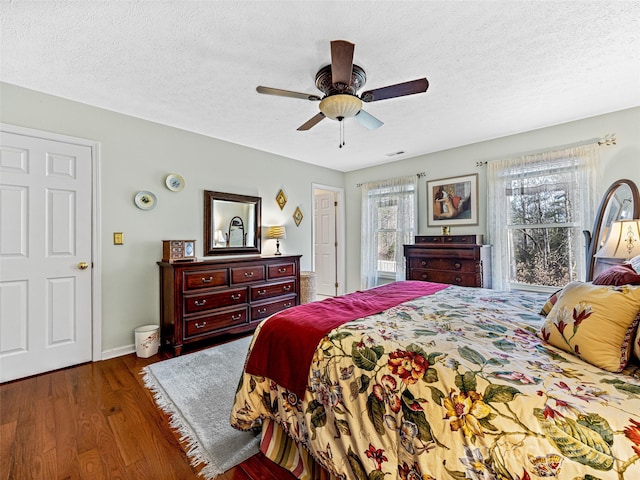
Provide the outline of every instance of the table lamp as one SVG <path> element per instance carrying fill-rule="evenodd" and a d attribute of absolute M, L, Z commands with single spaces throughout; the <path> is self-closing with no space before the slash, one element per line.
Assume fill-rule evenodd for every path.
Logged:
<path fill-rule="evenodd" d="M 284 226 L 271 226 L 267 228 L 266 237 L 268 239 L 276 239 L 276 250 L 275 255 L 282 255 L 279 249 L 280 243 L 280 239 L 286 238 L 286 230 Z"/>

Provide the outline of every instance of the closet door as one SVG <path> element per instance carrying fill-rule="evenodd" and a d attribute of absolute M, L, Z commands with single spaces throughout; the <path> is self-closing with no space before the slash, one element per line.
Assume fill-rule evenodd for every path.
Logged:
<path fill-rule="evenodd" d="M 92 154 L 91 147 L 19 134 L 0 132 L 0 382 L 12 380 L 92 360 L 92 251 Z"/>

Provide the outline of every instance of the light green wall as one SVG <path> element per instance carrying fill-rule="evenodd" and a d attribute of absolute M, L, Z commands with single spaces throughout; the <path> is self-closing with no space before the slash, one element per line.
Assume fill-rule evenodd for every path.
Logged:
<path fill-rule="evenodd" d="M 640 107 L 595 117 L 491 140 L 351 172 L 345 174 L 345 187 L 347 255 L 347 292 L 360 288 L 360 194 L 359 183 L 425 172 L 426 176 L 419 179 L 418 202 L 418 233 L 422 235 L 431 234 L 440 234 L 439 228 L 427 227 L 426 214 L 426 182 L 430 180 L 479 173 L 479 226 L 452 227 L 452 234 L 486 234 L 486 166 L 477 166 L 476 163 L 561 148 L 614 133 L 618 144 L 599 148 L 601 172 L 599 178 L 598 189 L 602 194 L 615 179 L 630 178 L 640 187 Z"/>
<path fill-rule="evenodd" d="M 157 262 L 161 256 L 161 239 L 197 239 L 197 256 L 202 254 L 203 189 L 259 196 L 263 198 L 262 224 L 286 224 L 288 237 L 280 244 L 282 252 L 302 254 L 302 270 L 311 269 L 312 230 L 311 221 L 312 183 L 345 188 L 347 292 L 359 289 L 360 253 L 360 190 L 357 183 L 423 172 L 428 175 L 419 180 L 419 234 L 437 234 L 440 230 L 426 227 L 426 180 L 478 173 L 480 204 L 478 227 L 455 227 L 453 233 L 486 233 L 485 167 L 475 166 L 478 162 L 552 149 L 615 133 L 618 145 L 601 148 L 602 172 L 599 189 L 602 193 L 614 179 L 628 177 L 640 185 L 640 107 L 408 159 L 345 174 L 196 134 L 14 86 L 0 82 L 0 122 L 94 140 L 100 142 L 101 237 L 103 352 L 130 347 L 133 343 L 133 329 L 138 325 L 159 323 Z M 153 211 L 141 211 L 134 206 L 133 197 L 138 190 L 151 190 L 158 196 L 158 205 Z M 180 173 L 187 185 L 181 193 L 170 192 L 163 184 L 167 173 Z M 280 187 L 287 193 L 288 202 L 282 212 L 273 199 Z M 305 217 L 299 228 L 295 226 L 291 215 L 299 205 Z M 117 231 L 125 232 L 125 245 L 114 247 L 112 235 Z M 275 245 L 273 240 L 263 241 L 263 253 L 274 253 Z"/>
<path fill-rule="evenodd" d="M 283 253 L 302 254 L 301 270 L 311 270 L 312 232 L 311 224 L 312 194 L 311 182 L 343 188 L 343 173 L 177 129 L 14 86 L 0 82 L 0 122 L 92 140 L 100 142 L 101 238 L 103 352 L 130 346 L 133 342 L 133 331 L 136 326 L 159 323 L 159 295 L 157 262 L 162 257 L 162 239 L 197 239 L 197 256 L 202 256 L 203 218 L 203 189 L 263 197 L 262 223 L 266 225 L 283 224 L 287 226 L 287 238 L 280 243 Z M 156 193 L 158 203 L 155 209 L 148 211 L 139 210 L 133 203 L 134 194 L 142 189 Z M 178 173 L 185 178 L 186 187 L 178 193 L 168 190 L 163 182 L 168 173 Z M 281 187 L 286 193 L 289 201 L 281 212 L 274 198 Z M 296 206 L 300 207 L 305 217 L 298 228 L 292 218 Z M 268 254 L 275 252 L 275 240 L 263 240 L 263 253 Z M 113 232 L 124 232 L 124 246 L 113 246 Z"/>

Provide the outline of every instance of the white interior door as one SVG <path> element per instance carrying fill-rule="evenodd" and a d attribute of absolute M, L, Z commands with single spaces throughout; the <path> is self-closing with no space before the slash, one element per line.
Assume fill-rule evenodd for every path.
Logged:
<path fill-rule="evenodd" d="M 92 306 L 91 302 L 92 260 L 92 149 L 87 146 L 38 138 L 33 136 L 2 132 L 0 136 L 0 381 L 7 381 L 92 360 Z"/>
<path fill-rule="evenodd" d="M 314 256 L 317 288 L 317 294 L 321 295 L 334 296 L 337 294 L 337 249 L 336 226 L 336 193 L 330 191 L 316 190 L 314 193 L 314 216 L 315 220 L 314 231 Z"/>

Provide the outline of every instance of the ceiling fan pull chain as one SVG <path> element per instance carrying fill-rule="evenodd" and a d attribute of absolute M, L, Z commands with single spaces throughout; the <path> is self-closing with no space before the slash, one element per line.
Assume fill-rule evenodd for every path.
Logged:
<path fill-rule="evenodd" d="M 339 148 L 341 148 L 345 145 L 344 134 L 344 125 L 343 118 L 339 117 L 338 118 L 338 119 L 340 127 L 340 141 Z"/>

